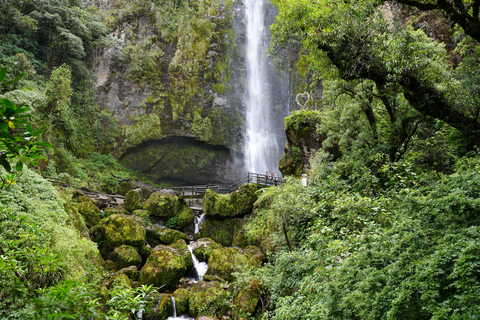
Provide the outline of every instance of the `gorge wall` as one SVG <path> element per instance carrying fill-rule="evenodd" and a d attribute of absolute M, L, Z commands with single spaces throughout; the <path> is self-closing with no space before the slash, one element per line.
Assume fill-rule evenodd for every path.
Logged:
<path fill-rule="evenodd" d="M 159 1 L 86 0 L 86 6 L 94 5 L 113 31 L 98 49 L 94 58 L 94 73 L 97 78 L 95 88 L 97 100 L 102 109 L 109 110 L 118 121 L 121 129 L 121 136 L 115 143 L 113 153 L 126 167 L 142 172 L 156 183 L 167 182 L 173 184 L 207 183 L 212 182 L 230 182 L 242 177 L 245 172 L 242 153 L 244 141 L 245 115 L 244 97 L 246 84 L 245 39 L 246 18 L 243 2 L 239 0 L 183 1 Z M 269 98 L 273 107 L 278 109 L 287 93 L 279 84 L 281 76 L 270 70 L 274 77 L 272 83 L 264 84 L 273 87 Z M 211 158 L 216 160 L 202 167 L 189 165 L 200 153 L 206 156 L 200 160 L 201 164 Z M 269 4 L 266 15 L 271 22 L 275 16 L 275 10 Z M 283 132 L 283 117 L 287 114 L 276 112 L 280 115 L 279 128 Z M 168 148 L 168 161 L 160 160 Z M 175 147 L 175 143 L 180 141 L 179 148 Z"/>

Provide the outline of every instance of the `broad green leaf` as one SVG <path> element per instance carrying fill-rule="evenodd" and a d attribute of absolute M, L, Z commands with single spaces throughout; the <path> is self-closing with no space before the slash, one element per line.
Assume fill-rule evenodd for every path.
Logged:
<path fill-rule="evenodd" d="M 7 67 L 3 67 L 5 68 L 0 69 L 0 82 L 3 82 L 5 79 L 7 71 Z"/>
<path fill-rule="evenodd" d="M 23 163 L 22 161 L 18 161 L 15 168 L 16 168 L 16 171 L 22 171 L 23 169 Z"/>
<path fill-rule="evenodd" d="M 6 159 L 7 158 L 2 157 L 1 159 L 0 157 L 0 160 L 2 164 L 3 167 L 9 172 L 11 172 L 11 167 L 9 163 Z"/>
<path fill-rule="evenodd" d="M 53 145 L 47 142 L 38 141 L 40 142 L 36 142 L 36 145 L 43 146 L 41 147 L 53 148 Z"/>

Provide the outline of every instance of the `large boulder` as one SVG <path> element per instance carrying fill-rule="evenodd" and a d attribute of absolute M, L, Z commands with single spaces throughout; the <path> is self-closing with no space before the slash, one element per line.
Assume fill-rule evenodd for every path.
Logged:
<path fill-rule="evenodd" d="M 188 304 L 189 288 L 179 288 L 173 294 L 175 299 L 176 305 L 176 311 L 177 315 L 185 314 L 188 310 Z"/>
<path fill-rule="evenodd" d="M 125 203 L 124 205 L 126 210 L 132 212 L 136 210 L 142 209 L 142 205 L 144 198 L 143 199 L 143 194 L 141 189 L 135 189 L 127 192 L 125 198 Z"/>
<path fill-rule="evenodd" d="M 208 189 L 205 194 L 203 204 L 203 210 L 207 217 L 213 217 L 222 219 L 226 218 L 230 218 L 238 216 L 244 216 L 244 215 L 252 212 L 253 205 L 257 199 L 256 191 L 259 189 L 259 186 L 251 183 L 243 185 L 237 190 L 235 192 L 226 195 L 218 194 Z"/>
<path fill-rule="evenodd" d="M 167 288 L 174 288 L 179 282 L 181 278 L 193 265 L 193 261 L 185 240 L 179 240 L 170 246 L 163 245 L 159 245 L 154 248 L 140 272 L 140 278 L 139 280 L 141 284 L 158 286 L 167 285 Z"/>
<path fill-rule="evenodd" d="M 111 259 L 116 262 L 117 269 L 120 269 L 132 266 L 140 267 L 142 260 L 140 255 L 134 247 L 127 245 L 122 245 L 115 248 L 111 256 Z"/>
<path fill-rule="evenodd" d="M 150 246 L 156 246 L 160 244 L 164 244 L 168 245 L 173 243 L 181 239 L 182 239 L 188 243 L 189 239 L 186 235 L 179 231 L 167 228 L 161 225 L 155 224 L 146 228 L 146 232 L 147 242 Z"/>
<path fill-rule="evenodd" d="M 241 290 L 235 299 L 233 305 L 233 314 L 235 319 L 244 318 L 248 318 L 254 313 L 260 298 L 260 288 L 258 279 L 253 279 L 248 285 Z"/>
<path fill-rule="evenodd" d="M 209 238 L 220 244 L 224 246 L 231 246 L 236 232 L 241 229 L 244 224 L 244 220 L 237 218 L 233 219 L 219 220 L 207 218 L 200 224 L 199 228 L 199 232 L 195 234 L 195 239 Z"/>
<path fill-rule="evenodd" d="M 113 249 L 122 245 L 129 245 L 139 249 L 145 246 L 146 235 L 144 221 L 139 217 L 120 214 L 115 214 L 103 219 L 100 223 L 100 228 L 102 235 L 103 241 L 100 242 L 101 246 L 104 247 Z"/>
<path fill-rule="evenodd" d="M 160 191 L 151 194 L 149 198 L 144 202 L 144 209 L 148 210 L 149 214 L 155 217 L 165 220 L 175 216 L 182 211 L 185 206 L 185 202 L 174 195 L 166 193 Z"/>
<path fill-rule="evenodd" d="M 192 246 L 192 251 L 199 261 L 206 262 L 208 262 L 209 258 L 211 254 L 214 249 L 222 248 L 222 245 L 208 238 L 201 238 L 194 242 Z"/>
<path fill-rule="evenodd" d="M 192 315 L 197 316 L 201 311 L 200 315 L 207 316 L 217 316 L 221 318 L 224 315 L 226 315 L 230 308 L 229 300 L 230 292 L 224 289 L 223 285 L 216 281 L 204 282 L 206 281 L 199 281 L 190 289 L 188 301 L 189 311 Z"/>
<path fill-rule="evenodd" d="M 250 246 L 243 249 L 232 247 L 214 249 L 211 254 L 208 263 L 208 269 L 205 276 L 216 276 L 227 281 L 232 282 L 236 280 L 233 273 L 242 271 L 247 268 L 260 268 L 263 257 L 263 254 L 258 247 Z"/>
<path fill-rule="evenodd" d="M 179 229 L 183 229 L 189 227 L 194 221 L 195 215 L 194 210 L 188 207 L 186 207 L 177 215 L 176 225 Z"/>
<path fill-rule="evenodd" d="M 159 295 L 158 299 L 158 303 L 146 313 L 146 319 L 149 320 L 164 320 L 168 318 L 170 313 L 170 311 L 172 308 L 172 303 L 171 296 L 163 293 Z"/>
<path fill-rule="evenodd" d="M 108 207 L 103 210 L 104 214 L 103 214 L 105 218 L 114 214 L 124 214 L 128 215 L 131 213 L 124 208 L 124 207 L 119 206 L 117 207 Z"/>
<path fill-rule="evenodd" d="M 78 200 L 76 207 L 78 211 L 84 218 L 86 226 L 89 229 L 96 225 L 98 225 L 102 218 L 102 214 L 100 209 L 94 204 L 93 200 L 85 196 L 81 196 Z"/>

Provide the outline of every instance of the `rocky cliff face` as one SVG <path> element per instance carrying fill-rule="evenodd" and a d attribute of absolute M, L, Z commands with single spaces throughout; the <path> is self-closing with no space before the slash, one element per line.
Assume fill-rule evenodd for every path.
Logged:
<path fill-rule="evenodd" d="M 240 151 L 242 147 L 244 121 L 242 101 L 245 85 L 244 38 L 245 20 L 242 2 L 237 0 L 186 1 L 106 0 L 85 0 L 86 5 L 95 6 L 113 31 L 98 49 L 95 58 L 94 72 L 97 78 L 95 88 L 98 104 L 113 114 L 120 124 L 122 134 L 114 147 L 113 153 L 127 167 L 141 171 L 156 182 L 187 183 L 200 182 L 197 178 L 193 179 L 199 172 L 203 183 L 218 181 L 225 178 L 237 179 L 243 175 L 243 166 L 236 161 L 235 151 Z M 205 166 L 192 168 L 187 164 L 202 156 Z M 215 163 L 207 163 L 211 158 Z"/>

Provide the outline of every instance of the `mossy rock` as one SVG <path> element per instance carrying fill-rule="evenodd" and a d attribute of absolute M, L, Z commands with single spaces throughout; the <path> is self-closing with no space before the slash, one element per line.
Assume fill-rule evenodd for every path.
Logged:
<path fill-rule="evenodd" d="M 128 276 L 122 273 L 123 274 L 118 274 L 112 277 L 108 280 L 108 288 L 111 289 L 115 287 L 132 287 L 132 283 L 131 279 L 128 278 Z"/>
<path fill-rule="evenodd" d="M 181 239 L 182 239 L 186 242 L 190 241 L 186 235 L 179 231 L 167 228 L 163 226 L 159 225 L 154 225 L 146 227 L 146 233 L 147 241 L 151 246 L 155 246 L 160 244 L 164 244 L 168 245 L 173 243 Z"/>
<path fill-rule="evenodd" d="M 187 288 L 178 288 L 173 294 L 175 299 L 176 305 L 176 311 L 177 315 L 185 314 L 188 310 L 188 303 L 189 289 Z"/>
<path fill-rule="evenodd" d="M 145 314 L 147 320 L 164 320 L 168 318 L 170 313 L 172 309 L 172 303 L 171 296 L 168 294 L 161 293 L 158 298 L 158 303 Z"/>
<path fill-rule="evenodd" d="M 193 264 L 192 257 L 185 241 L 183 240 L 178 240 L 178 241 L 169 246 L 163 245 L 159 245 L 154 248 L 140 272 L 140 277 L 139 279 L 141 284 L 159 286 L 167 284 L 167 288 L 174 288 L 179 282 L 181 278 Z"/>
<path fill-rule="evenodd" d="M 136 211 L 134 210 L 142 209 L 143 199 L 144 201 L 142 190 L 140 189 L 136 189 L 128 191 L 125 197 L 125 204 L 124 202 L 125 209 L 131 212 Z"/>
<path fill-rule="evenodd" d="M 232 242 L 232 246 L 243 248 L 249 245 L 248 240 L 245 230 L 243 228 L 234 233 L 234 237 Z"/>
<path fill-rule="evenodd" d="M 192 315 L 197 316 L 201 315 L 214 317 L 216 316 L 220 318 L 227 314 L 230 309 L 230 305 L 229 301 L 230 292 L 224 289 L 222 284 L 216 281 L 207 282 L 203 281 L 199 281 L 190 289 L 188 301 L 189 311 Z"/>
<path fill-rule="evenodd" d="M 138 268 L 135 266 L 131 266 L 124 268 L 121 269 L 116 273 L 120 274 L 124 274 L 130 279 L 133 281 L 137 281 L 138 279 Z"/>
<path fill-rule="evenodd" d="M 232 193 L 226 195 L 218 194 L 208 189 L 205 194 L 203 204 L 203 210 L 207 217 L 213 217 L 222 219 L 245 215 L 252 212 L 253 206 L 258 197 L 256 191 L 260 188 L 255 184 L 244 184 L 239 189 Z"/>
<path fill-rule="evenodd" d="M 177 217 L 176 224 L 179 229 L 183 229 L 188 227 L 194 222 L 195 214 L 193 209 L 186 207 L 179 213 Z"/>
<path fill-rule="evenodd" d="M 135 187 L 132 181 L 128 181 L 126 182 L 122 182 L 118 187 L 118 193 L 121 195 L 125 196 L 129 191 L 134 189 Z"/>
<path fill-rule="evenodd" d="M 116 262 L 118 270 L 130 266 L 135 266 L 140 267 L 142 260 L 140 255 L 134 247 L 127 245 L 122 245 L 115 248 L 112 254 L 112 260 Z"/>
<path fill-rule="evenodd" d="M 199 232 L 195 234 L 195 239 L 206 238 L 210 238 L 216 242 L 224 246 L 231 246 L 233 241 L 234 236 L 237 231 L 241 229 L 244 224 L 244 220 L 239 218 L 222 220 L 211 219 L 207 217 L 199 226 Z"/>
<path fill-rule="evenodd" d="M 65 198 L 67 197 L 62 197 L 65 199 L 64 204 L 64 208 L 69 217 L 68 222 L 71 225 L 77 230 L 85 237 L 88 238 L 89 234 L 89 230 L 87 228 L 85 224 L 84 219 L 81 218 L 77 208 L 72 203 Z"/>
<path fill-rule="evenodd" d="M 108 288 L 105 286 L 100 286 L 98 289 L 97 295 L 98 301 L 100 304 L 105 305 L 109 299 L 109 297 Z"/>
<path fill-rule="evenodd" d="M 260 287 L 258 279 L 253 279 L 246 287 L 241 290 L 235 299 L 233 305 L 233 314 L 235 319 L 244 318 L 248 318 L 254 313 L 259 301 L 260 297 Z"/>
<path fill-rule="evenodd" d="M 144 222 L 138 217 L 119 214 L 115 214 L 103 219 L 100 224 L 103 239 L 105 241 L 103 245 L 108 248 L 114 248 L 124 244 L 132 246 L 138 249 L 142 248 L 145 244 L 146 235 Z"/>
<path fill-rule="evenodd" d="M 132 215 L 137 216 L 141 218 L 145 221 L 147 218 L 148 220 L 148 215 L 149 215 L 147 210 L 141 209 L 137 209 L 139 210 L 134 210 L 132 213 Z"/>
<path fill-rule="evenodd" d="M 267 188 L 261 189 L 256 192 L 257 198 L 253 206 L 253 210 L 254 212 L 261 209 L 268 209 L 273 202 L 275 196 L 281 192 L 281 189 L 276 187 L 271 187 Z"/>
<path fill-rule="evenodd" d="M 184 201 L 173 195 L 162 192 L 156 192 L 151 194 L 149 198 L 144 202 L 144 209 L 148 210 L 150 215 L 160 218 L 170 218 L 175 216 L 182 211 L 185 206 Z"/>
<path fill-rule="evenodd" d="M 261 263 L 263 255 L 258 248 L 252 246 L 245 248 L 248 250 L 243 250 L 239 248 L 233 247 L 214 249 L 210 256 L 208 264 L 209 266 L 206 275 L 213 276 L 217 276 L 229 282 L 234 282 L 235 280 L 233 273 L 242 271 L 246 269 L 254 267 L 257 268 L 261 267 Z"/>
<path fill-rule="evenodd" d="M 93 200 L 85 196 L 79 197 L 79 201 L 76 206 L 79 213 L 84 217 L 85 223 L 87 228 L 91 228 L 94 226 L 99 224 L 102 218 L 102 214 L 100 209 L 94 204 Z"/>
<path fill-rule="evenodd" d="M 124 208 L 120 206 L 118 207 L 109 207 L 104 209 L 103 214 L 104 212 L 104 217 L 106 217 L 110 216 L 114 214 L 124 214 L 128 215 L 131 213 Z"/>
<path fill-rule="evenodd" d="M 208 262 L 209 258 L 211 254 L 214 249 L 222 248 L 222 245 L 216 242 L 209 238 L 203 238 L 196 240 L 192 247 L 192 251 L 199 261 L 206 262 Z"/>

